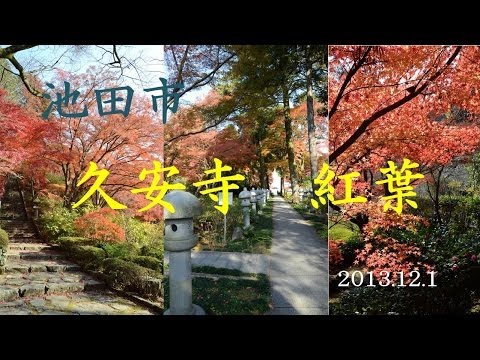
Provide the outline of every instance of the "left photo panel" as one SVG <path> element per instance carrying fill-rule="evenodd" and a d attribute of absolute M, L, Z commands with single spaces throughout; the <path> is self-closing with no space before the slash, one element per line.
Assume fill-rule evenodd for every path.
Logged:
<path fill-rule="evenodd" d="M 162 195 L 165 110 L 169 94 L 178 90 L 169 83 L 164 64 L 164 46 L 88 45 L 56 46 L 0 45 L 0 315 L 47 315 L 52 314 L 75 315 L 154 315 L 163 313 L 164 229 Z"/>

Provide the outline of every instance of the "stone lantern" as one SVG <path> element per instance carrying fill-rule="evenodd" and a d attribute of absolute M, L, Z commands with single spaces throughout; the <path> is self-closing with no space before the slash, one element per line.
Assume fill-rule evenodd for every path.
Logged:
<path fill-rule="evenodd" d="M 299 190 L 299 199 L 300 203 L 302 203 L 304 198 L 305 192 L 302 188 L 300 189 Z"/>
<path fill-rule="evenodd" d="M 268 199 L 267 195 L 268 193 L 267 189 L 262 189 L 262 202 L 264 206 L 267 204 L 267 197 Z"/>
<path fill-rule="evenodd" d="M 243 213 L 243 218 L 244 224 L 243 228 L 245 229 L 249 227 L 250 225 L 250 202 L 251 192 L 246 189 L 248 188 L 244 187 L 243 191 L 239 193 L 239 199 L 241 200 L 241 204 Z"/>
<path fill-rule="evenodd" d="M 185 191 L 179 191 L 175 190 L 166 195 L 163 200 L 172 204 L 175 210 L 174 214 L 164 209 L 165 229 L 165 250 L 170 252 L 169 257 L 169 277 L 170 307 L 163 313 L 166 315 L 204 315 L 205 313 L 201 307 L 192 303 L 191 253 L 191 249 L 198 243 L 198 235 L 194 234 L 193 223 L 193 218 L 201 214 L 201 206 L 199 200 L 193 195 Z"/>
<path fill-rule="evenodd" d="M 250 199 L 250 201 L 252 205 L 253 214 L 255 215 L 257 211 L 256 203 L 257 201 L 257 191 L 256 193 L 255 188 L 253 188 L 250 193 L 251 194 Z"/>
<path fill-rule="evenodd" d="M 257 203 L 257 208 L 260 212 L 263 207 L 263 199 L 264 193 L 262 189 L 258 189 L 257 191 L 256 189 L 257 197 L 256 195 Z"/>

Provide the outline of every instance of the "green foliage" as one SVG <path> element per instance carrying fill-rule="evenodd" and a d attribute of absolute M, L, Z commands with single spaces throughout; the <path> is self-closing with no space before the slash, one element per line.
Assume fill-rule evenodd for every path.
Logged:
<path fill-rule="evenodd" d="M 143 267 L 134 263 L 116 258 L 108 258 L 103 261 L 104 272 L 107 276 L 108 285 L 120 290 L 129 291 L 134 292 L 146 298 L 155 300 L 162 295 L 161 283 L 158 281 L 151 281 L 158 275 L 152 270 Z"/>
<path fill-rule="evenodd" d="M 192 279 L 193 296 L 193 302 L 199 305 L 210 315 L 264 315 L 270 308 L 270 284 L 267 276 L 263 274 L 257 274 L 255 279 L 237 279 L 221 278 L 217 279 L 197 277 Z M 165 303 L 168 303 L 168 280 L 165 285 Z"/>
<path fill-rule="evenodd" d="M 157 241 L 159 242 L 152 242 L 151 244 L 143 246 L 140 249 L 140 255 L 143 256 L 148 256 L 153 257 L 163 262 L 164 254 L 164 249 L 163 242 Z"/>
<path fill-rule="evenodd" d="M 341 241 L 339 247 L 340 245 L 340 249 L 343 259 L 343 266 L 348 267 L 352 265 L 356 257 L 357 251 L 362 250 L 365 244 L 360 235 L 353 235 L 345 241 Z"/>
<path fill-rule="evenodd" d="M 114 244 L 107 243 L 98 245 L 106 252 L 108 258 L 127 258 L 138 254 L 138 250 L 135 244 L 130 243 Z"/>
<path fill-rule="evenodd" d="M 155 271 L 162 271 L 162 267 L 163 265 L 162 261 L 157 258 L 150 256 L 133 256 L 123 259 L 129 261 L 149 269 L 151 269 Z"/>
<path fill-rule="evenodd" d="M 214 250 L 218 248 L 224 249 L 225 244 L 223 244 L 224 224 L 224 215 L 213 206 L 218 205 L 207 197 L 202 197 L 200 200 L 202 204 L 203 212 L 195 221 L 194 225 L 199 236 L 200 243 L 206 247 L 206 248 Z M 243 216 L 239 198 L 233 200 L 233 204 L 229 206 L 229 210 L 226 217 L 227 219 L 227 244 L 232 235 L 235 227 L 243 225 Z"/>
<path fill-rule="evenodd" d="M 92 246 L 84 245 L 86 246 L 72 246 L 69 252 L 75 261 L 81 265 L 88 270 L 98 270 L 102 266 L 102 262 L 106 257 L 105 251 L 100 248 Z"/>
<path fill-rule="evenodd" d="M 480 227 L 480 197 L 455 195 L 442 195 L 440 198 L 440 207 L 442 215 L 442 220 L 444 224 L 448 224 L 454 231 L 460 234 L 468 232 L 477 232 Z"/>
<path fill-rule="evenodd" d="M 9 240 L 8 233 L 4 230 L 0 228 L 0 250 L 3 249 L 6 251 L 8 247 Z"/>
<path fill-rule="evenodd" d="M 121 213 L 119 213 L 116 217 L 114 221 L 122 227 L 125 231 L 126 241 L 135 244 L 139 247 L 147 246 L 153 243 L 163 242 L 163 223 L 153 223 L 143 222 L 139 220 Z"/>
<path fill-rule="evenodd" d="M 46 180 L 51 184 L 64 185 L 64 177 L 62 174 L 50 172 L 47 172 L 45 176 Z"/>
<path fill-rule="evenodd" d="M 358 228 L 355 224 L 348 222 L 341 222 L 329 227 L 328 231 L 328 235 L 329 239 L 336 241 L 337 240 L 343 240 L 345 241 L 349 239 L 358 235 Z"/>
<path fill-rule="evenodd" d="M 78 219 L 80 215 L 77 211 L 73 210 L 71 211 L 59 205 L 54 205 L 52 209 L 45 212 L 40 216 L 39 221 L 40 228 L 42 233 L 50 240 L 54 240 L 60 237 L 71 236 L 75 236 L 76 232 L 74 226 L 74 221 Z"/>
<path fill-rule="evenodd" d="M 344 293 L 338 302 L 332 302 L 330 305 L 330 315 L 352 315 L 356 314 L 369 315 L 379 315 L 396 314 L 403 315 L 464 314 L 468 312 L 472 304 L 472 300 L 469 292 L 464 289 L 462 285 L 453 283 L 449 286 L 443 287 L 439 286 L 434 288 L 424 287 L 415 288 L 409 287 L 402 288 L 394 287 L 366 287 L 354 288 Z"/>
<path fill-rule="evenodd" d="M 71 248 L 75 246 L 88 245 L 92 244 L 92 241 L 86 238 L 80 237 L 59 237 L 53 241 L 54 244 L 58 244 L 62 250 L 64 250 L 68 252 Z"/>

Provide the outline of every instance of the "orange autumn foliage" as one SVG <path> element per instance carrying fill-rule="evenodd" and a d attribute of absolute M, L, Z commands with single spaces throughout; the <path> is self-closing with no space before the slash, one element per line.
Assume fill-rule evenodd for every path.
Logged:
<path fill-rule="evenodd" d="M 126 240 L 124 229 L 112 221 L 116 215 L 115 211 L 109 208 L 102 208 L 88 213 L 82 216 L 74 222 L 75 229 L 80 236 L 100 242 L 115 243 L 120 243 Z"/>

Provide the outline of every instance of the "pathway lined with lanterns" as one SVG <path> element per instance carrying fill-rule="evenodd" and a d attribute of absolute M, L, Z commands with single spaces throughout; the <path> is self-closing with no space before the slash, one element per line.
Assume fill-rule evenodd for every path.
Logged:
<path fill-rule="evenodd" d="M 208 266 L 239 270 L 245 273 L 261 273 L 269 275 L 271 286 L 273 308 L 268 315 L 328 315 L 328 250 L 327 241 L 319 238 L 312 225 L 299 214 L 280 196 L 272 197 L 273 205 L 273 235 L 271 255 L 229 252 L 207 251 L 191 251 L 191 262 L 193 266 Z M 165 263 L 169 262 L 169 254 L 165 251 Z"/>

